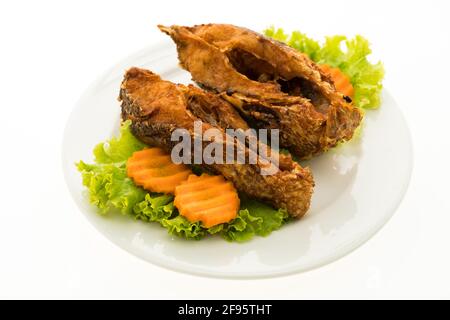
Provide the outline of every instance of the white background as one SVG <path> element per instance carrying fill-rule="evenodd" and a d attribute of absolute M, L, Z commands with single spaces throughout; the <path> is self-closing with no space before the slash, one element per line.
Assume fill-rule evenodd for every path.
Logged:
<path fill-rule="evenodd" d="M 450 173 L 450 105 L 448 96 L 450 89 L 450 9 L 448 1 L 308 1 L 167 1 L 2 1 L 0 5 L 0 59 L 1 121 L 0 240 L 0 298 L 250 298 L 254 299 L 309 298 L 450 298 Z M 389 223 L 370 241 L 351 254 L 334 263 L 307 273 L 275 279 L 240 281 L 203 278 L 177 273 L 153 266 L 117 248 L 97 232 L 80 213 L 70 197 L 63 178 L 61 166 L 61 142 L 65 123 L 77 99 L 90 82 L 106 69 L 128 55 L 164 37 L 154 26 L 159 23 L 196 24 L 206 22 L 227 22 L 260 30 L 271 24 L 291 30 L 299 29 L 314 37 L 338 33 L 349 35 L 360 33 L 371 40 L 375 58 L 383 59 L 387 72 L 385 85 L 395 97 L 409 123 L 414 145 L 414 171 L 409 189 L 401 205 Z"/>

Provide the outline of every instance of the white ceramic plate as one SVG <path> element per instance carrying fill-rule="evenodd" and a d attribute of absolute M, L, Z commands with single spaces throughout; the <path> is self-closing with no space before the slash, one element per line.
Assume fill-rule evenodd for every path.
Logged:
<path fill-rule="evenodd" d="M 169 236 L 166 231 L 157 224 L 145 223 L 119 215 L 100 216 L 89 203 L 82 187 L 80 175 L 73 164 L 80 159 L 92 161 L 92 146 L 118 132 L 120 109 L 117 99 L 120 84 L 124 71 L 132 65 L 147 68 L 161 75 L 163 79 L 183 83 L 190 83 L 190 75 L 178 67 L 178 63 L 175 46 L 168 40 L 160 44 L 140 51 L 109 70 L 90 86 L 80 99 L 68 121 L 63 142 L 63 168 L 69 189 L 80 210 L 97 229 L 115 244 L 133 254 L 152 263 L 174 270 L 205 276 L 236 278 L 272 277 L 309 270 L 331 262 L 352 251 L 373 236 L 388 220 L 396 210 L 408 186 L 412 167 L 412 155 L 410 135 L 403 116 L 390 94 L 384 90 L 382 107 L 376 111 L 367 111 L 361 137 L 306 163 L 312 168 L 316 186 L 309 214 L 299 221 L 289 224 L 265 238 L 257 237 L 245 244 L 229 243 L 216 236 L 199 241 L 187 241 Z"/>

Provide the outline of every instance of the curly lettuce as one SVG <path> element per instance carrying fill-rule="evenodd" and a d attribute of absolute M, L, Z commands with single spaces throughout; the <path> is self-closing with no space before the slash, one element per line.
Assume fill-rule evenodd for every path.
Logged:
<path fill-rule="evenodd" d="M 207 232 L 207 229 L 203 228 L 199 222 L 192 223 L 182 216 L 178 215 L 172 219 L 166 219 L 161 221 L 161 225 L 168 230 L 169 234 L 184 238 L 189 239 L 199 240 L 206 236 Z"/>
<path fill-rule="evenodd" d="M 99 208 L 99 212 L 104 214 L 114 208 L 119 210 L 125 214 L 132 214 L 136 204 L 144 200 L 146 193 L 143 189 L 137 187 L 131 179 L 126 176 L 126 161 L 132 154 L 132 153 L 145 147 L 131 132 L 130 128 L 131 122 L 126 120 L 121 126 L 119 136 L 103 143 L 99 143 L 94 149 L 95 164 L 87 164 L 82 161 L 76 164 L 78 170 L 82 175 L 82 183 L 88 189 L 90 202 Z"/>
<path fill-rule="evenodd" d="M 290 46 L 306 54 L 315 62 L 319 64 L 326 64 L 338 68 L 349 77 L 352 84 L 355 90 L 354 102 L 358 107 L 366 109 L 374 109 L 380 107 L 381 99 L 382 82 L 384 75 L 384 68 L 382 62 L 372 63 L 366 58 L 371 54 L 370 44 L 367 39 L 359 35 L 355 36 L 353 39 L 349 39 L 345 36 L 339 35 L 327 37 L 322 44 L 315 40 L 298 31 L 294 31 L 289 35 L 284 32 L 281 28 L 270 27 L 264 31 L 265 35 L 277 40 L 287 43 Z"/>
<path fill-rule="evenodd" d="M 256 235 L 266 237 L 274 231 L 277 230 L 288 221 L 288 214 L 286 210 L 280 209 L 277 210 L 258 201 L 246 199 L 241 203 L 241 209 L 238 214 L 237 218 L 225 226 L 222 235 L 225 239 L 231 241 L 244 242 L 250 240 Z"/>
<path fill-rule="evenodd" d="M 81 172 L 83 185 L 88 189 L 90 202 L 99 208 L 99 213 L 105 214 L 114 208 L 119 210 L 124 214 L 132 214 L 134 209 L 135 205 L 144 200 L 146 193 L 144 190 L 136 186 L 132 180 L 127 177 L 124 163 L 96 164 L 90 164 L 80 161 L 77 165 L 77 169 Z"/>
<path fill-rule="evenodd" d="M 120 128 L 120 132 L 118 137 L 113 137 L 108 141 L 100 143 L 96 145 L 93 152 L 96 163 L 102 164 L 111 163 L 117 163 L 124 162 L 136 151 L 142 150 L 146 145 L 136 138 L 132 133 L 130 128 L 131 124 L 130 120 L 123 122 Z"/>
<path fill-rule="evenodd" d="M 180 215 L 174 205 L 172 195 L 149 193 L 136 185 L 126 174 L 126 160 L 136 151 L 141 150 L 147 146 L 139 141 L 132 133 L 130 129 L 131 121 L 127 121 L 122 124 L 119 136 L 108 141 L 99 144 L 93 149 L 95 164 L 90 164 L 80 161 L 76 165 L 82 176 L 82 183 L 88 189 L 90 203 L 97 207 L 100 214 L 104 214 L 116 210 L 142 221 L 159 223 L 162 227 L 166 228 L 169 234 L 187 239 L 199 240 L 208 235 L 219 235 L 229 241 L 243 242 L 252 239 L 255 235 L 266 236 L 278 229 L 288 220 L 287 212 L 283 210 L 276 210 L 266 205 L 254 200 L 243 199 L 237 217 L 229 223 L 217 225 L 210 228 L 204 228 L 199 222 L 193 223 Z"/>

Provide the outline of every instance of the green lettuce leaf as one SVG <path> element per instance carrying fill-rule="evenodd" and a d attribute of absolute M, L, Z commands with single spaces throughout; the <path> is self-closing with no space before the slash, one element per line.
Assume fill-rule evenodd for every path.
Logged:
<path fill-rule="evenodd" d="M 81 172 L 83 185 L 88 188 L 90 202 L 99 208 L 100 213 L 104 214 L 113 208 L 119 209 L 123 214 L 132 214 L 135 205 L 144 199 L 146 192 L 142 189 L 136 186 L 132 180 L 127 177 L 124 164 L 87 164 L 81 161 L 77 165 L 77 169 Z"/>
<path fill-rule="evenodd" d="M 130 129 L 131 121 L 127 121 L 121 124 L 119 136 L 108 141 L 98 144 L 94 149 L 95 164 L 87 164 L 81 161 L 76 164 L 78 170 L 82 175 L 82 183 L 88 189 L 90 202 L 99 208 L 99 212 L 104 214 L 114 208 L 119 210 L 125 214 L 133 214 L 135 205 L 145 199 L 146 191 L 141 188 L 137 187 L 131 179 L 127 177 L 126 170 L 126 160 L 130 157 L 133 152 L 143 149 L 145 145 L 134 137 Z"/>
<path fill-rule="evenodd" d="M 95 147 L 93 151 L 96 163 L 114 163 L 126 161 L 134 152 L 143 149 L 146 145 L 137 139 L 132 133 L 130 128 L 131 124 L 131 120 L 127 120 L 121 125 L 119 137 L 112 137 L 109 141 L 100 143 Z"/>
<path fill-rule="evenodd" d="M 338 68 L 349 77 L 355 90 L 354 102 L 358 107 L 368 109 L 379 108 L 381 100 L 382 81 L 384 77 L 384 68 L 382 62 L 372 63 L 366 58 L 371 54 L 370 44 L 367 39 L 359 35 L 351 39 L 341 35 L 326 37 L 325 42 L 322 44 L 315 40 L 298 31 L 294 31 L 289 35 L 284 32 L 281 28 L 277 29 L 270 27 L 264 31 L 265 35 L 275 39 L 286 43 L 290 46 L 304 53 L 317 63 L 322 64 L 326 64 Z"/>
<path fill-rule="evenodd" d="M 206 236 L 207 232 L 205 228 L 203 228 L 199 222 L 193 223 L 188 220 L 182 216 L 179 215 L 171 219 L 165 219 L 161 220 L 161 225 L 167 229 L 168 229 L 169 234 L 185 238 L 190 239 L 198 240 Z"/>
<path fill-rule="evenodd" d="M 258 230 L 260 230 L 263 223 L 263 219 L 262 218 L 251 215 L 247 209 L 241 209 L 237 217 L 230 223 L 226 226 L 222 232 L 222 236 L 229 241 L 243 242 L 247 241 L 251 239 L 258 234 Z"/>
<path fill-rule="evenodd" d="M 236 219 L 224 226 L 222 234 L 225 239 L 230 241 L 243 242 L 250 240 L 256 235 L 265 237 L 281 227 L 285 223 L 288 221 L 288 214 L 286 210 L 281 209 L 277 210 L 256 200 L 243 199 L 241 208 Z"/>
<path fill-rule="evenodd" d="M 173 201 L 173 196 L 169 195 L 152 195 L 147 193 L 144 200 L 136 204 L 134 208 L 134 213 L 136 218 L 145 221 L 159 222 L 165 219 L 170 218 L 173 214 L 175 209 Z"/>
<path fill-rule="evenodd" d="M 287 211 L 283 209 L 279 209 L 277 210 L 256 200 L 252 200 L 246 199 L 242 206 L 253 216 L 258 218 L 262 220 L 262 222 L 257 230 L 257 235 L 262 236 L 268 236 L 271 232 L 279 229 L 284 223 L 288 221 L 289 216 Z"/>

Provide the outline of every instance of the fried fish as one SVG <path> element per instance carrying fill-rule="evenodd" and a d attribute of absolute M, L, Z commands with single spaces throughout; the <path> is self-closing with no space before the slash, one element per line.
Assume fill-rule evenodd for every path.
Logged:
<path fill-rule="evenodd" d="M 215 95 L 191 86 L 179 85 L 163 80 L 157 75 L 147 70 L 136 68 L 132 68 L 126 72 L 121 86 L 119 99 L 121 103 L 123 121 L 128 119 L 132 121 L 131 129 L 140 140 L 151 145 L 160 147 L 170 152 L 177 142 L 172 141 L 171 136 L 175 129 L 185 129 L 193 139 L 195 134 L 194 122 L 199 120 L 203 122 L 203 130 L 214 128 L 221 132 L 221 138 L 215 141 L 224 145 L 228 143 L 239 144 L 237 140 L 227 138 L 226 128 L 247 128 L 247 124 L 230 104 Z M 254 164 L 220 164 L 214 163 L 201 165 L 206 169 L 222 175 L 233 183 L 239 191 L 252 197 L 266 202 L 277 208 L 285 208 L 291 216 L 300 217 L 304 215 L 309 208 L 314 185 L 311 173 L 308 168 L 303 168 L 289 156 L 278 154 L 279 162 L 275 175 L 262 175 L 261 172 L 266 164 L 258 158 L 258 162 Z M 246 155 L 255 152 L 244 145 L 236 146 L 244 148 Z M 270 153 L 277 153 L 274 149 Z"/>
<path fill-rule="evenodd" d="M 350 140 L 362 119 L 362 112 L 351 104 L 351 99 L 337 92 L 332 81 L 313 61 L 304 54 L 284 44 L 247 29 L 225 24 L 208 24 L 191 27 L 175 26 L 168 27 L 159 26 L 160 30 L 171 36 L 177 46 L 179 60 L 182 67 L 191 73 L 192 77 L 201 87 L 214 92 L 232 104 L 252 128 L 280 129 L 280 145 L 288 149 L 299 158 L 306 159 L 321 153 L 335 146 L 340 142 Z"/>

